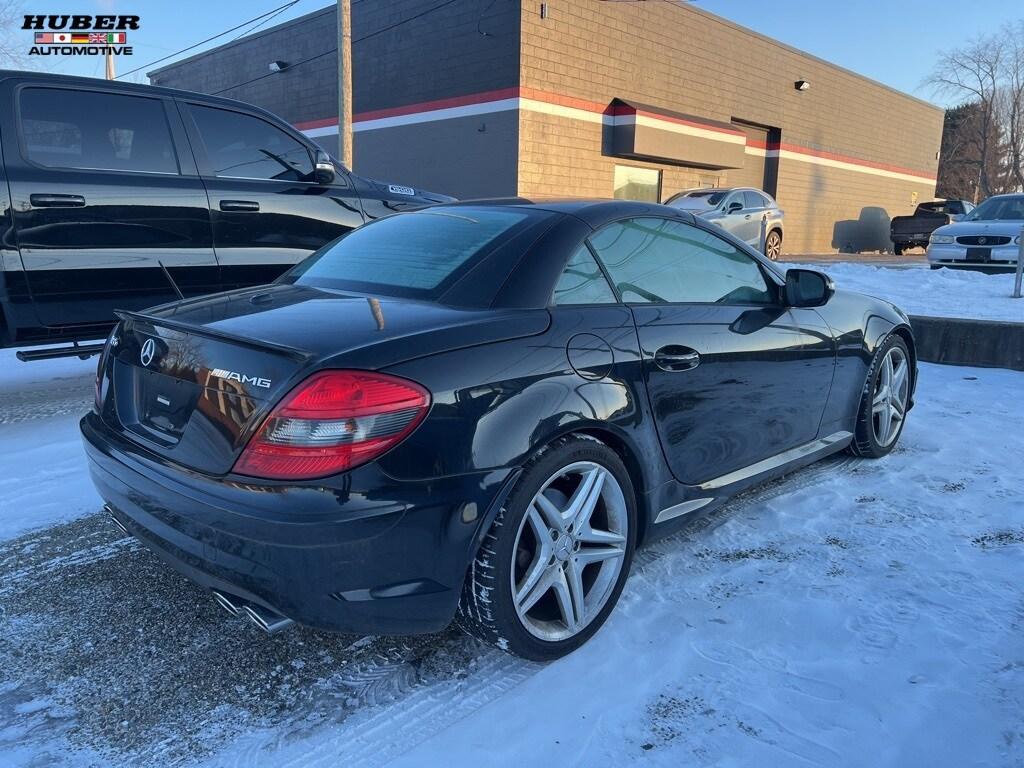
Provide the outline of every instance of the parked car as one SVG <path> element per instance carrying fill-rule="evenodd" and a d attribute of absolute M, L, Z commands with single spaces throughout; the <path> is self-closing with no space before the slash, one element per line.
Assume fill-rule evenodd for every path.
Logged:
<path fill-rule="evenodd" d="M 913 215 L 893 217 L 890 224 L 890 238 L 893 244 L 893 250 L 896 255 L 902 255 L 906 249 L 914 247 L 926 248 L 931 234 L 935 229 L 946 224 L 960 220 L 974 209 L 973 203 L 962 200 L 946 200 L 919 203 Z"/>
<path fill-rule="evenodd" d="M 914 340 L 907 316 L 888 302 L 836 290 L 825 274 L 800 268 L 783 272 L 753 249 L 698 216 L 650 203 L 494 201 L 444 205 L 373 221 L 320 250 L 271 285 L 170 304 L 143 314 L 124 312 L 99 362 L 95 409 L 80 421 L 92 479 L 118 524 L 188 577 L 213 591 L 222 606 L 272 631 L 297 623 L 327 630 L 374 634 L 436 632 L 452 621 L 506 650 L 533 659 L 553 659 L 578 647 L 600 627 L 619 598 L 636 547 L 718 507 L 735 493 L 841 450 L 878 459 L 896 446 L 913 400 L 916 378 Z"/>
<path fill-rule="evenodd" d="M 719 226 L 753 247 L 760 248 L 762 218 L 767 217 L 767 228 L 763 251 L 771 260 L 777 260 L 781 253 L 784 230 L 784 213 L 773 198 L 765 192 L 752 188 L 739 187 L 726 189 L 710 188 L 695 189 L 677 193 L 666 200 L 665 204 L 691 213 Z"/>
<path fill-rule="evenodd" d="M 342 167 L 302 134 L 278 118 L 256 107 L 217 97 L 134 84 L 39 73 L 0 71 L 0 347 L 102 338 L 114 323 L 114 309 L 139 309 L 172 300 L 177 295 L 168 274 L 186 296 L 269 282 L 324 244 L 365 221 L 399 210 L 453 198 L 363 178 Z"/>
<path fill-rule="evenodd" d="M 931 235 L 927 251 L 927 257 L 933 270 L 943 267 L 969 267 L 977 269 L 1005 269 L 1015 267 L 1018 259 L 1020 239 L 1024 225 L 1024 194 L 1006 194 L 988 198 L 960 221 L 936 229 Z"/>

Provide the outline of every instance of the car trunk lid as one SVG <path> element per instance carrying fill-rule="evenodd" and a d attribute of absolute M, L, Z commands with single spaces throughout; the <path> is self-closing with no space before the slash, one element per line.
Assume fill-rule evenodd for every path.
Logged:
<path fill-rule="evenodd" d="M 183 466 L 210 474 L 226 474 L 271 408 L 302 379 L 318 368 L 378 369 L 429 353 L 542 333 L 550 320 L 545 310 L 460 309 L 422 302 L 368 297 L 303 286 L 274 285 L 173 304 L 145 313 L 120 312 L 121 322 L 105 362 L 104 417 L 108 423 L 153 452 Z"/>

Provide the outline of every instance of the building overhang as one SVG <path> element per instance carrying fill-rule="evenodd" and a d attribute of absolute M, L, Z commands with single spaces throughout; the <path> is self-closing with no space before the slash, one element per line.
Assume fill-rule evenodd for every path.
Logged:
<path fill-rule="evenodd" d="M 616 98 L 612 101 L 606 113 L 606 122 L 611 129 L 610 154 L 619 157 L 714 169 L 736 169 L 745 166 L 746 133 L 731 124 L 662 109 Z"/>

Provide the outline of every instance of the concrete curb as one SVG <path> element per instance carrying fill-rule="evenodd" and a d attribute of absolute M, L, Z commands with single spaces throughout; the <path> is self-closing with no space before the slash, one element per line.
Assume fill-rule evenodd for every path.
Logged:
<path fill-rule="evenodd" d="M 1024 323 L 974 320 L 954 318 L 911 316 L 911 323 L 914 331 L 919 361 L 957 365 L 1002 368 L 1024 371 Z"/>

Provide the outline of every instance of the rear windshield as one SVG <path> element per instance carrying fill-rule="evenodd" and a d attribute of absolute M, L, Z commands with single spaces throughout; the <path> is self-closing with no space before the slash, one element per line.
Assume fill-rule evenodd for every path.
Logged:
<path fill-rule="evenodd" d="M 299 264 L 283 277 L 284 281 L 367 293 L 435 300 L 475 265 L 502 244 L 549 216 L 546 212 L 523 209 L 461 207 L 437 208 L 391 216 L 360 227 L 324 247 Z"/>

